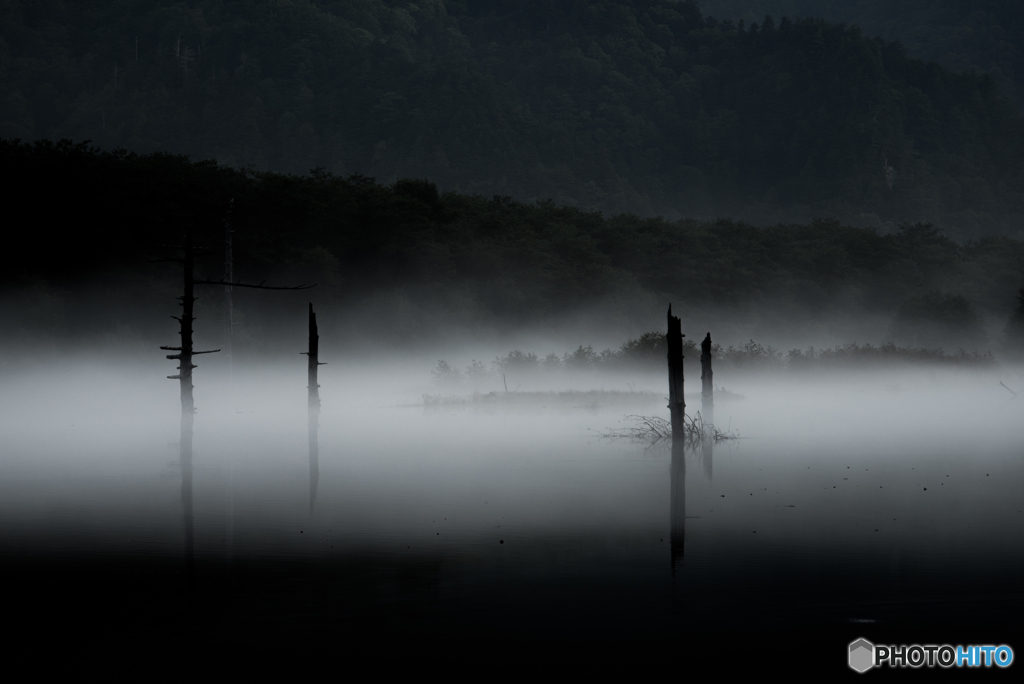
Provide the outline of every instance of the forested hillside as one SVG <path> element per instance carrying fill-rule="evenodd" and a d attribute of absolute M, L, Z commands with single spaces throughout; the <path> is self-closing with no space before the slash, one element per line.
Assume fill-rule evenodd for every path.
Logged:
<path fill-rule="evenodd" d="M 988 73 L 1004 92 L 1024 108 L 1024 4 L 1016 0 L 700 0 L 701 9 L 719 19 L 761 23 L 766 15 L 795 18 L 819 17 L 831 22 L 858 25 L 867 36 L 900 41 L 913 58 L 932 60 L 953 71 Z"/>
<path fill-rule="evenodd" d="M 287 0 L 112 1 L 2 0 L 0 9 L 0 138 L 89 140 L 106 150 L 167 151 L 236 167 L 302 174 L 315 166 L 340 175 L 359 172 L 389 184 L 400 177 L 427 178 L 445 190 L 553 202 L 586 210 L 679 218 L 732 218 L 762 224 L 827 217 L 892 232 L 899 222 L 932 222 L 956 239 L 995 233 L 1017 235 L 1024 224 L 1024 186 L 1021 115 L 988 75 L 957 74 L 909 57 L 901 45 L 865 37 L 859 28 L 809 20 L 767 20 L 742 26 L 703 17 L 696 4 L 666 0 L 481 1 Z"/>
<path fill-rule="evenodd" d="M 445 327 L 526 329 L 568 319 L 582 310 L 596 311 L 603 327 L 649 328 L 662 320 L 668 301 L 689 320 L 735 320 L 746 335 L 762 320 L 798 333 L 819 331 L 830 320 L 844 319 L 853 332 L 842 341 L 883 341 L 882 332 L 855 326 L 865 318 L 892 320 L 888 338 L 919 346 L 994 348 L 1013 310 L 1024 270 L 1024 242 L 1003 236 L 958 244 L 927 224 L 905 224 L 891 236 L 830 221 L 757 227 L 733 221 L 668 220 L 624 215 L 610 217 L 552 203 L 524 204 L 508 198 L 442 193 L 430 182 L 403 180 L 386 187 L 361 176 L 253 174 L 174 156 L 106 153 L 80 145 L 29 145 L 0 140 L 0 172 L 6 180 L 7 202 L 24 220 L 8 231 L 0 290 L 5 301 L 3 338 L 21 330 L 71 336 L 117 330 L 121 339 L 162 326 L 170 330 L 181 283 L 180 265 L 149 262 L 167 255 L 189 227 L 206 255 L 197 265 L 197 278 L 220 278 L 223 272 L 224 221 L 232 205 L 235 274 L 246 281 L 276 284 L 318 283 L 312 292 L 325 325 L 349 324 L 353 336 L 386 330 L 393 340 L 424 338 Z M 303 317 L 305 295 L 239 292 L 236 301 L 250 332 L 263 320 L 266 328 L 252 339 L 270 337 L 279 324 L 268 311 Z M 197 330 L 219 334 L 223 317 L 219 287 L 199 292 Z M 365 331 L 351 312 L 362 308 L 370 313 Z M 990 321 L 988 338 L 980 323 Z"/>

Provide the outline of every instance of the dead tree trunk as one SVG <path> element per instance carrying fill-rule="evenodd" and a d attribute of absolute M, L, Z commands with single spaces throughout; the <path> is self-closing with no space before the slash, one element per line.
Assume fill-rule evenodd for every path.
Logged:
<path fill-rule="evenodd" d="M 190 230 L 186 236 L 184 275 L 183 280 L 184 288 L 181 300 L 183 311 L 180 319 L 180 333 L 181 347 L 178 355 L 179 363 L 179 381 L 181 406 L 180 459 L 182 474 L 181 494 L 183 507 L 185 540 L 186 580 L 191 592 L 193 546 L 193 498 L 192 494 L 193 474 L 193 432 L 195 411 L 192 380 L 193 332 L 194 291 L 193 284 L 194 254 Z"/>
<path fill-rule="evenodd" d="M 316 319 L 316 315 L 310 302 L 308 308 L 309 319 L 308 320 L 309 329 L 308 346 L 308 365 L 307 369 L 308 381 L 308 395 L 309 407 L 319 409 L 320 404 L 317 379 L 318 373 L 318 329 Z"/>
<path fill-rule="evenodd" d="M 702 414 L 705 423 L 713 425 L 714 419 L 713 377 L 712 362 L 712 344 L 709 332 L 701 344 L 701 354 L 700 358 L 702 374 L 701 373 L 702 385 Z"/>
<path fill-rule="evenodd" d="M 179 361 L 178 374 L 167 378 L 179 380 L 181 412 L 179 451 L 182 476 L 181 491 L 184 519 L 186 572 L 190 582 L 191 572 L 193 533 L 192 491 L 193 469 L 193 429 L 195 412 L 192 379 L 192 370 L 196 367 L 192 362 L 192 357 L 198 353 L 213 353 L 209 351 L 195 352 L 193 348 L 194 294 L 194 251 L 191 229 L 185 231 L 184 255 L 181 261 L 183 265 L 183 294 L 179 299 L 182 309 L 182 316 L 174 318 L 180 323 L 180 347 L 161 347 L 161 349 L 179 352 L 166 357 Z"/>
<path fill-rule="evenodd" d="M 180 350 L 178 355 L 171 355 L 167 358 L 177 357 L 180 363 L 178 376 L 180 388 L 182 415 L 189 417 L 190 429 L 195 410 L 193 392 L 192 371 L 196 366 L 192 364 L 193 348 L 193 341 L 194 303 L 196 299 L 194 295 L 194 251 L 191 231 L 186 231 L 183 283 L 183 295 L 181 299 L 183 310 L 180 320 Z"/>
<path fill-rule="evenodd" d="M 179 380 L 182 421 L 181 433 L 182 465 L 184 469 L 186 463 L 185 455 L 186 443 L 188 450 L 188 466 L 191 467 L 192 428 L 195 411 L 193 393 L 192 372 L 197 366 L 192 363 L 192 357 L 198 354 L 213 353 L 221 350 L 193 351 L 193 341 L 194 303 L 197 299 L 194 295 L 194 267 L 195 251 L 193 246 L 192 233 L 190 229 L 185 232 L 184 256 L 181 260 L 183 267 L 183 295 L 179 299 L 183 310 L 181 317 L 171 316 L 180 322 L 180 347 L 160 347 L 164 350 L 178 351 L 177 354 L 168 355 L 166 358 L 179 361 L 179 373 L 167 378 Z"/>
<path fill-rule="evenodd" d="M 683 359 L 683 335 L 681 331 L 681 322 L 679 318 L 672 315 L 670 304 L 667 315 L 668 325 L 667 338 L 669 382 L 669 404 L 673 441 L 682 441 L 684 437 L 684 417 L 685 411 L 684 388 Z"/>
<path fill-rule="evenodd" d="M 173 317 L 180 322 L 180 347 L 161 347 L 161 349 L 178 351 L 177 354 L 168 355 L 167 359 L 175 359 L 179 361 L 178 374 L 169 378 L 179 380 L 181 415 L 179 447 L 182 476 L 181 496 L 185 514 L 186 540 L 186 556 L 191 557 L 192 467 L 193 427 L 195 413 L 192 382 L 193 330 L 194 290 L 193 286 L 194 256 L 191 231 L 187 230 L 185 236 L 183 267 L 183 294 L 179 299 L 183 310 L 181 317 Z"/>
<path fill-rule="evenodd" d="M 185 232 L 183 246 L 170 246 L 176 250 L 182 250 L 183 256 L 157 260 L 181 263 L 183 267 L 183 293 L 179 300 L 182 307 L 181 317 L 171 316 L 180 322 L 180 346 L 162 346 L 161 349 L 178 352 L 166 358 L 179 361 L 179 373 L 167 378 L 179 380 L 181 408 L 180 447 L 180 460 L 182 472 L 182 500 L 185 512 L 186 558 L 191 559 L 192 549 L 192 481 L 193 429 L 195 410 L 193 394 L 192 372 L 197 366 L 191 362 L 194 355 L 213 353 L 221 350 L 194 351 L 193 343 L 194 304 L 196 300 L 193 287 L 197 284 L 215 284 L 230 287 L 234 286 L 249 287 L 258 289 L 289 290 L 307 289 L 314 286 L 271 287 L 263 284 L 251 285 L 226 279 L 218 281 L 212 280 L 196 280 L 194 274 L 196 252 L 193 242 L 193 232 L 190 226 Z M 226 266 L 230 264 L 230 255 L 226 260 Z"/>
<path fill-rule="evenodd" d="M 309 449 L 310 487 L 310 510 L 314 508 L 318 484 L 319 470 L 318 425 L 321 405 L 319 396 L 318 371 L 318 366 L 322 365 L 318 360 L 318 330 L 316 316 L 311 303 L 309 303 L 309 324 L 307 377 L 308 381 L 308 427 Z"/>

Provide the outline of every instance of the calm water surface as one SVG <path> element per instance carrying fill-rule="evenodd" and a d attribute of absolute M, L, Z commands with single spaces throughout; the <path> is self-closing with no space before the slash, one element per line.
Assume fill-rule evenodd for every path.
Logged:
<path fill-rule="evenodd" d="M 53 378 L 14 377 L 4 385 L 0 482 L 0 550 L 7 582 L 24 587 L 21 619 L 38 621 L 58 610 L 71 625 L 122 635 L 173 633 L 181 623 L 209 639 L 231 634 L 401 635 L 435 639 L 450 635 L 545 642 L 667 639 L 724 634 L 786 639 L 801 635 L 843 646 L 857 636 L 905 642 L 1013 643 L 1024 603 L 1023 399 L 1015 400 L 992 378 L 920 371 L 894 380 L 864 375 L 786 385 L 766 378 L 734 383 L 743 400 L 718 401 L 716 423 L 738 430 L 742 439 L 685 451 L 599 437 L 629 413 L 666 414 L 659 396 L 577 401 L 570 398 L 425 409 L 401 382 L 368 384 L 346 370 L 323 372 L 318 473 L 311 482 L 303 376 L 278 371 L 246 384 L 198 383 L 191 514 L 183 504 L 175 384 L 96 368 L 71 368 Z"/>

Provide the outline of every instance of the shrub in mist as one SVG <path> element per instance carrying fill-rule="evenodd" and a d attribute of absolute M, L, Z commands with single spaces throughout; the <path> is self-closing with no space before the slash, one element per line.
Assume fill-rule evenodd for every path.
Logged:
<path fill-rule="evenodd" d="M 463 377 L 459 369 L 450 365 L 446 360 L 439 360 L 437 365 L 431 373 L 434 382 L 439 385 L 449 387 L 461 384 Z"/>
<path fill-rule="evenodd" d="M 782 352 L 769 345 L 765 347 L 751 339 L 739 348 L 731 345 L 723 351 L 719 352 L 717 360 L 721 363 L 740 368 L 756 368 L 760 369 L 777 368 L 782 368 L 784 364 Z"/>
<path fill-rule="evenodd" d="M 868 344 L 851 343 L 823 349 L 809 347 L 805 350 L 794 349 L 789 351 L 785 361 L 788 370 L 798 372 L 812 369 L 854 367 L 862 368 L 869 365 L 890 364 L 927 363 L 949 365 L 982 366 L 996 366 L 997 362 L 991 352 L 966 351 L 962 348 L 952 353 L 948 353 L 939 348 L 902 347 L 890 342 L 876 346 Z"/>
<path fill-rule="evenodd" d="M 475 359 L 472 359 L 470 364 L 466 367 L 465 374 L 466 378 L 471 384 L 478 385 L 491 378 L 493 374 L 487 366 L 482 362 Z"/>
<path fill-rule="evenodd" d="M 511 372 L 524 373 L 530 373 L 539 369 L 539 360 L 535 353 L 524 353 L 519 350 L 514 350 L 504 357 L 497 357 L 493 363 L 497 373 L 507 373 Z"/>
<path fill-rule="evenodd" d="M 630 339 L 623 343 L 616 352 L 611 352 L 607 360 L 625 368 L 658 368 L 665 366 L 667 357 L 667 345 L 664 332 L 656 331 L 649 331 L 634 339 Z M 685 359 L 695 359 L 699 357 L 699 350 L 696 342 L 689 339 L 684 339 L 683 346 L 683 353 Z M 721 346 L 717 343 L 712 346 L 712 354 L 718 354 L 721 350 Z"/>
<path fill-rule="evenodd" d="M 940 348 L 899 346 L 892 342 L 879 345 L 851 343 L 825 348 L 792 349 L 786 354 L 770 345 L 765 346 L 752 339 L 743 345 L 724 348 L 716 342 L 712 348 L 715 368 L 744 374 L 768 372 L 791 372 L 796 373 L 827 369 L 856 368 L 885 364 L 929 364 L 976 367 L 990 367 L 998 365 L 991 352 L 966 351 L 963 347 L 949 354 Z M 568 376 L 596 372 L 635 371 L 649 373 L 664 373 L 666 366 L 664 334 L 650 331 L 637 339 L 630 339 L 616 351 L 608 349 L 596 353 L 591 345 L 580 345 L 573 353 L 548 353 L 543 359 L 531 352 L 513 351 L 504 357 L 498 357 L 488 366 L 474 359 L 463 373 L 443 360 L 432 372 L 435 384 L 451 387 L 468 380 L 476 389 L 500 375 L 507 375 L 508 382 L 528 380 L 541 374 L 559 373 Z M 684 346 L 688 378 L 699 377 L 698 363 L 699 351 L 694 341 L 686 340 Z"/>
<path fill-rule="evenodd" d="M 567 369 L 579 371 L 582 370 L 591 370 L 597 368 L 598 363 L 601 358 L 599 354 L 595 353 L 591 345 L 584 346 L 580 345 L 577 350 L 563 357 L 563 366 Z"/>
<path fill-rule="evenodd" d="M 642 334 L 638 339 L 628 339 L 617 352 L 621 360 L 638 364 L 650 364 L 664 362 L 667 357 L 667 346 L 665 333 L 652 331 Z"/>

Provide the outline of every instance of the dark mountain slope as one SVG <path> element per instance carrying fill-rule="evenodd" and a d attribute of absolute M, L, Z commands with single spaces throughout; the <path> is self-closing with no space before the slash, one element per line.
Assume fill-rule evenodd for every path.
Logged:
<path fill-rule="evenodd" d="M 426 177 L 445 189 L 537 199 L 608 212 L 739 218 L 759 223 L 833 216 L 850 223 L 880 227 L 904 220 L 934 222 L 955 237 L 1019 231 L 1024 215 L 1022 119 L 986 75 L 957 74 L 909 58 L 900 45 L 867 39 L 858 30 L 813 20 L 768 22 L 752 31 L 702 17 L 694 4 L 661 0 L 609 1 L 421 2 L 248 0 L 184 2 L 81 2 L 8 0 L 0 6 L 0 136 L 27 139 L 65 137 L 143 152 L 165 150 L 243 167 L 301 173 L 314 167 L 381 178 Z"/>

